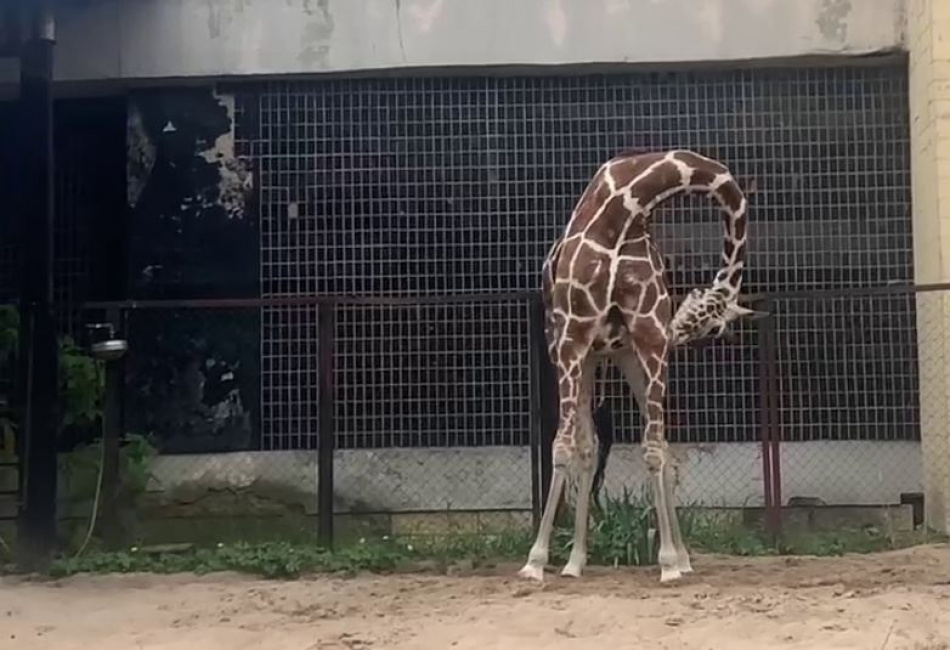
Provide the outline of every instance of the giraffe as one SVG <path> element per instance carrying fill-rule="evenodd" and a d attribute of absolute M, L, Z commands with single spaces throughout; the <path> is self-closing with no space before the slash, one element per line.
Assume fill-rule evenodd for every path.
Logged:
<path fill-rule="evenodd" d="M 735 319 L 765 315 L 738 305 L 745 254 L 747 199 L 726 165 L 690 150 L 619 153 L 601 165 L 581 195 L 561 236 L 553 244 L 541 267 L 546 343 L 558 379 L 559 421 L 552 452 L 554 468 L 545 508 L 534 543 L 519 576 L 543 582 L 555 512 L 569 474 L 577 483 L 573 546 L 561 576 L 580 577 L 587 563 L 588 511 L 599 443 L 591 415 L 592 387 L 596 365 L 606 358 L 619 366 L 638 404 L 645 425 L 642 448 L 651 479 L 660 540 L 659 561 L 662 583 L 676 580 L 693 570 L 676 515 L 674 475 L 664 431 L 664 406 L 669 352 L 675 347 L 723 336 Z M 674 314 L 665 279 L 665 264 L 650 232 L 652 210 L 673 195 L 697 193 L 713 196 L 723 214 L 724 241 L 721 267 L 709 288 L 691 290 Z"/>

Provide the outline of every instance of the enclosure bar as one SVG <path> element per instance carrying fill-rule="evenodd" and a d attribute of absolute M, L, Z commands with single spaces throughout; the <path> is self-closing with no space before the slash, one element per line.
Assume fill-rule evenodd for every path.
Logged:
<path fill-rule="evenodd" d="M 773 301 L 765 301 L 762 311 L 767 311 L 770 315 L 764 319 L 763 327 L 764 339 L 761 343 L 766 364 L 766 384 L 763 388 L 768 397 L 767 403 L 768 415 L 767 419 L 769 435 L 773 508 L 771 531 L 776 540 L 781 539 L 783 526 L 782 515 L 783 500 L 782 493 L 780 423 L 778 373 L 778 355 L 776 343 L 776 327 Z"/>
<path fill-rule="evenodd" d="M 318 430 L 318 536 L 320 544 L 326 548 L 332 548 L 334 540 L 334 458 L 336 431 L 335 433 L 335 400 L 333 379 L 335 346 L 335 307 L 333 303 L 327 303 L 320 306 L 318 313 L 318 369 L 319 375 Z"/>
<path fill-rule="evenodd" d="M 54 48 L 54 22 L 52 10 L 39 3 L 31 9 L 31 31 L 21 50 L 20 77 L 20 225 L 22 244 L 20 283 L 20 321 L 18 361 L 18 379 L 22 494 L 19 515 L 19 562 L 24 570 L 44 570 L 51 560 L 56 538 L 57 458 L 56 454 L 58 383 L 57 335 L 52 303 L 54 204 L 54 177 L 52 81 Z"/>
<path fill-rule="evenodd" d="M 549 487 L 553 474 L 553 443 L 558 423 L 559 413 L 559 404 L 557 378 L 548 353 L 547 345 L 542 326 L 541 347 L 539 358 L 539 392 L 541 417 L 540 426 L 539 454 L 540 458 L 540 492 L 542 513 L 546 503 Z"/>
<path fill-rule="evenodd" d="M 769 406 L 770 394 L 766 388 L 768 384 L 767 373 L 767 349 L 763 342 L 767 338 L 765 321 L 771 320 L 772 314 L 758 321 L 759 341 L 758 347 L 759 355 L 758 373 L 759 385 L 759 425 L 761 448 L 763 479 L 763 496 L 765 509 L 766 525 L 770 528 L 770 522 L 775 504 L 772 479 L 771 445 L 770 440 L 771 432 L 769 424 L 770 413 Z M 761 301 L 756 305 L 756 309 L 764 311 L 765 301 Z"/>
<path fill-rule="evenodd" d="M 422 296 L 366 296 L 346 295 L 294 296 L 263 298 L 184 299 L 161 300 L 91 301 L 79 304 L 78 308 L 86 310 L 116 308 L 128 310 L 202 308 L 214 309 L 296 306 L 313 306 L 331 303 L 358 306 L 402 306 L 480 303 L 500 303 L 538 299 L 539 291 L 523 291 L 506 293 L 457 294 Z M 802 290 L 752 293 L 740 296 L 740 302 L 753 303 L 765 300 L 824 300 L 838 298 L 909 294 L 950 291 L 950 282 L 929 284 L 895 284 L 882 286 L 819 290 Z M 675 303 L 682 301 L 682 296 L 672 296 Z"/>
<path fill-rule="evenodd" d="M 543 485 L 541 455 L 542 437 L 542 401 L 541 366 L 545 361 L 545 348 L 543 328 L 544 312 L 543 303 L 539 300 L 532 300 L 530 304 L 529 337 L 530 404 L 529 408 L 530 414 L 529 437 L 531 465 L 532 507 L 533 524 L 536 529 L 540 522 L 542 511 Z"/>
<path fill-rule="evenodd" d="M 124 370 L 125 358 L 105 362 L 105 384 L 102 423 L 103 464 L 102 469 L 102 514 L 97 528 L 108 550 L 118 550 L 125 542 L 118 510 L 119 491 L 121 486 L 120 463 L 120 446 L 123 428 L 122 415 L 122 393 L 124 382 Z M 106 321 L 111 324 L 114 332 L 119 332 L 119 322 L 121 318 L 119 310 L 110 309 Z"/>
<path fill-rule="evenodd" d="M 534 300 L 538 295 L 534 290 L 521 292 L 501 293 L 462 294 L 423 296 L 358 296 L 342 295 L 296 296 L 261 298 L 154 300 L 100 301 L 86 302 L 80 306 L 84 309 L 106 309 L 115 307 L 128 310 L 150 309 L 219 308 L 299 307 L 332 304 L 343 304 L 349 306 L 408 306 L 476 303 L 501 303 Z"/>
<path fill-rule="evenodd" d="M 766 523 L 769 534 L 777 540 L 781 533 L 781 510 L 782 506 L 780 466 L 780 444 L 778 426 L 777 391 L 776 373 L 777 353 L 775 342 L 775 326 L 774 303 L 769 300 L 761 300 L 756 303 L 756 309 L 769 314 L 759 321 L 759 336 L 760 366 L 759 371 L 762 432 L 763 476 L 766 498 Z"/>

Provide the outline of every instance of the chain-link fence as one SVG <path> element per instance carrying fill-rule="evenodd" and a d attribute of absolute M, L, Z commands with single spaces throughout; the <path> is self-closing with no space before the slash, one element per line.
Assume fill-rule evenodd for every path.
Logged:
<path fill-rule="evenodd" d="M 138 502 L 137 534 L 159 542 L 221 536 L 228 531 L 241 537 L 304 535 L 396 534 L 441 531 L 485 532 L 502 525 L 527 527 L 539 513 L 550 468 L 549 446 L 557 407 L 540 333 L 537 295 L 530 294 L 349 300 L 291 299 L 138 303 L 124 313 L 121 329 L 131 344 L 124 371 L 125 432 L 144 435 L 158 453 L 148 464 L 149 479 Z M 671 364 L 668 434 L 681 471 L 680 501 L 688 506 L 765 511 L 767 523 L 775 527 L 821 505 L 824 527 L 879 520 L 882 506 L 907 505 L 898 511 L 897 526 L 920 524 L 924 476 L 920 450 L 925 418 L 945 402 L 938 399 L 942 324 L 941 293 L 892 288 L 815 293 L 788 293 L 760 299 L 770 318 L 740 325 L 732 338 L 701 349 L 677 350 Z M 635 403 L 615 369 L 606 369 L 596 387 L 614 418 L 614 441 L 604 487 L 615 494 L 648 483 L 638 442 L 641 428 Z"/>
<path fill-rule="evenodd" d="M 99 513 L 136 544 L 237 539 L 349 538 L 354 536 L 528 530 L 543 505 L 557 405 L 541 332 L 539 295 L 526 293 L 484 296 L 351 299 L 305 298 L 117 303 L 85 309 L 87 323 L 112 319 L 130 349 L 123 360 L 99 367 L 120 374 L 121 382 L 100 382 L 121 405 L 121 423 L 105 418 L 105 434 L 121 437 L 120 499 Z M 949 287 L 891 287 L 754 296 L 770 317 L 739 325 L 734 336 L 704 348 L 676 350 L 671 364 L 668 435 L 677 458 L 683 505 L 758 513 L 777 531 L 804 525 L 826 529 L 887 526 L 899 532 L 924 524 L 943 530 L 950 473 L 945 472 L 948 370 L 945 347 Z M 613 444 L 604 487 L 613 494 L 648 483 L 639 445 L 640 425 L 635 402 L 614 368 L 598 374 L 597 393 L 613 417 Z M 103 448 L 70 437 L 68 426 L 61 435 L 61 533 L 65 540 L 85 533 L 95 497 Z M 5 491 L 14 492 L 16 480 L 5 475 Z"/>

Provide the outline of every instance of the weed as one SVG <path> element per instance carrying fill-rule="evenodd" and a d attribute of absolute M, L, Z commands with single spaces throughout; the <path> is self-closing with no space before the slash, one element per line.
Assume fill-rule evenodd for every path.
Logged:
<path fill-rule="evenodd" d="M 258 544 L 239 543 L 231 545 L 220 544 L 211 548 L 190 548 L 182 552 L 166 551 L 151 552 L 147 549 L 133 548 L 127 551 L 91 553 L 75 558 L 62 558 L 53 563 L 49 573 L 56 578 L 81 573 L 117 573 L 140 572 L 166 573 L 193 572 L 199 574 L 223 571 L 237 571 L 272 578 L 295 578 L 303 573 L 326 572 L 353 572 L 363 570 L 379 571 L 393 569 L 411 556 L 407 548 L 391 544 L 363 544 L 332 552 L 315 545 L 294 545 L 284 541 Z"/>

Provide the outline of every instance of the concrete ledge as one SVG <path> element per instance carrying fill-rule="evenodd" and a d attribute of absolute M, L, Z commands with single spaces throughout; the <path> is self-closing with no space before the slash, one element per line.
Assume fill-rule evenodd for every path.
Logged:
<path fill-rule="evenodd" d="M 347 450 L 336 452 L 335 512 L 342 513 L 437 512 L 531 510 L 531 461 L 528 447 Z M 155 460 L 145 510 L 176 517 L 194 514 L 274 515 L 290 511 L 310 515 L 317 514 L 317 468 L 315 452 L 282 451 L 160 456 Z M 829 504 L 871 505 L 900 502 L 901 493 L 922 491 L 922 463 L 919 442 L 791 442 L 782 446 L 783 493 L 789 497 L 801 496 L 816 497 Z M 682 504 L 712 507 L 754 507 L 763 505 L 761 447 L 758 443 L 673 445 L 680 468 L 680 500 Z M 649 479 L 639 446 L 615 445 L 606 471 L 605 488 L 612 494 L 620 494 L 624 488 L 638 492 Z"/>
<path fill-rule="evenodd" d="M 908 505 L 868 506 L 843 506 L 783 507 L 782 511 L 783 531 L 786 535 L 808 532 L 830 532 L 873 528 L 883 532 L 905 533 L 914 531 L 913 506 Z M 765 513 L 764 508 L 750 508 L 744 510 L 743 519 L 747 526 L 764 527 Z"/>

